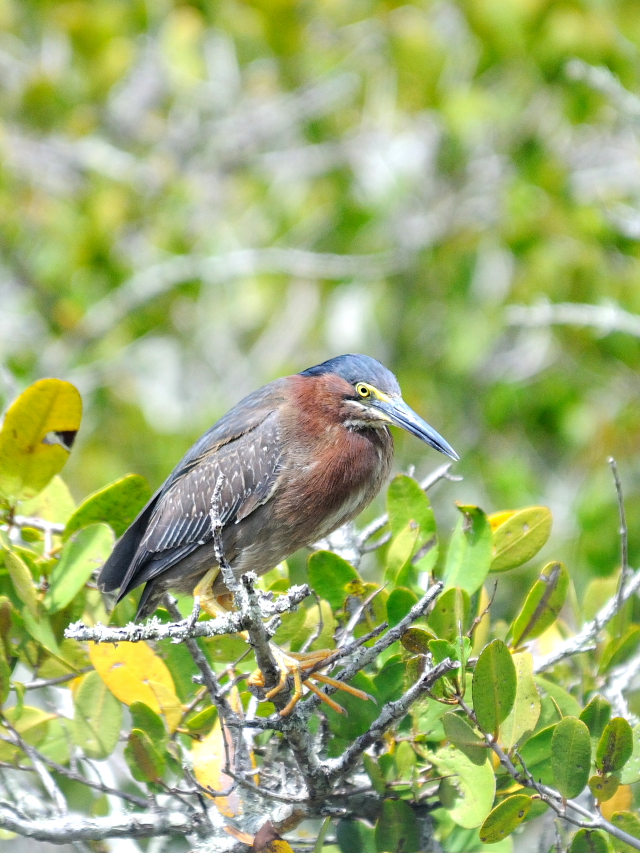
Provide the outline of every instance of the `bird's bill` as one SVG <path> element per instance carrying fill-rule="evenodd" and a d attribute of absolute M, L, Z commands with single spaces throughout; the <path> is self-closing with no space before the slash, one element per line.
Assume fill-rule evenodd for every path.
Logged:
<path fill-rule="evenodd" d="M 403 429 L 420 439 L 435 449 L 456 461 L 459 460 L 459 456 L 447 441 L 432 427 L 419 416 L 401 399 L 389 399 L 388 401 L 377 400 L 372 404 L 384 414 L 390 423 Z"/>

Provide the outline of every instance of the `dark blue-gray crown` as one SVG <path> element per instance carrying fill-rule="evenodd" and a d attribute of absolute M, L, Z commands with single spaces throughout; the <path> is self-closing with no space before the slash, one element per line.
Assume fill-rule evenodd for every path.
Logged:
<path fill-rule="evenodd" d="M 331 359 L 302 371 L 300 375 L 307 376 L 318 376 L 329 373 L 336 374 L 353 385 L 360 381 L 373 386 L 389 396 L 399 396 L 401 391 L 395 375 L 378 361 L 370 356 L 359 354 L 346 354 Z"/>

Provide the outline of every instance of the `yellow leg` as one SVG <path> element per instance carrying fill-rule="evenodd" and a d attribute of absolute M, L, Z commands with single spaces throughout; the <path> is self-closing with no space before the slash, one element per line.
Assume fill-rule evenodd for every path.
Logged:
<path fill-rule="evenodd" d="M 272 643 L 271 648 L 279 670 L 279 683 L 265 694 L 265 699 L 270 700 L 286 687 L 288 677 L 293 676 L 294 687 L 291 699 L 280 712 L 280 716 L 288 716 L 303 695 L 303 684 L 336 711 L 343 713 L 345 710 L 310 682 L 311 678 L 365 700 L 370 698 L 367 694 L 342 682 L 317 672 L 305 679 L 303 674 L 333 654 L 333 650 L 321 650 L 303 654 L 284 651 Z M 229 593 L 216 596 L 212 590 L 220 571 L 217 565 L 207 571 L 194 590 L 193 595 L 199 597 L 201 609 L 214 618 L 229 611 L 233 606 L 233 596 Z M 256 670 L 246 681 L 251 686 L 264 688 L 264 676 L 260 670 Z M 247 638 L 246 632 L 242 632 L 242 636 Z"/>

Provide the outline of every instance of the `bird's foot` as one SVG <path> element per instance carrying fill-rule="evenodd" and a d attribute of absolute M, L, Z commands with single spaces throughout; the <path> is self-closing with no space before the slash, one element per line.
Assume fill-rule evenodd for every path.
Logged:
<path fill-rule="evenodd" d="M 334 687 L 364 700 L 371 698 L 367 693 L 319 672 L 313 672 L 305 676 L 307 672 L 335 653 L 331 650 L 322 650 L 306 653 L 286 652 L 271 642 L 271 650 L 280 672 L 279 683 L 265 694 L 265 699 L 270 700 L 286 687 L 288 677 L 292 675 L 294 687 L 292 697 L 285 707 L 279 712 L 281 716 L 288 716 L 303 695 L 302 685 L 305 686 L 338 713 L 344 713 L 344 709 L 312 683 L 311 679 Z M 256 670 L 247 680 L 248 686 L 264 688 L 264 675 L 260 670 Z"/>

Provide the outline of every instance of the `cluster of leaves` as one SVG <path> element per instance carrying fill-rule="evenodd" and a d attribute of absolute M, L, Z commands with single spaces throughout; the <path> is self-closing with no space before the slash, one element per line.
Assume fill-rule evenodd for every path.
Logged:
<path fill-rule="evenodd" d="M 351 682 L 377 700 L 374 704 L 340 693 L 337 698 L 348 715 L 323 707 L 309 724 L 323 754 L 336 757 L 370 728 L 384 704 L 398 700 L 431 664 L 448 659 L 460 662 L 457 670 L 437 682 L 387 737 L 364 755 L 361 769 L 381 801 L 375 827 L 354 815 L 336 825 L 336 844 L 343 851 L 418 853 L 425 838 L 425 808 L 435 820 L 435 832 L 446 851 L 512 850 L 510 835 L 558 801 L 590 792 L 594 812 L 640 840 L 640 820 L 633 810 L 633 785 L 640 780 L 640 728 L 613 714 L 605 693 L 609 672 L 638 653 L 640 629 L 632 623 L 631 603 L 621 609 L 603 642 L 574 662 L 558 666 L 547 678 L 536 675 L 536 653 L 556 647 L 569 630 L 559 617 L 573 590 L 568 571 L 560 562 L 549 562 L 526 595 L 512 624 L 490 621 L 490 582 L 534 557 L 549 538 L 552 516 L 543 506 L 487 516 L 478 506 L 459 506 L 460 518 L 446 548 L 441 547 L 430 503 L 416 480 L 400 474 L 387 492 L 388 544 L 375 548 L 385 568 L 382 583 L 367 580 L 336 552 L 320 551 L 310 555 L 306 574 L 320 601 L 284 615 L 275 639 L 293 650 L 334 647 L 349 625 L 356 638 L 385 621 L 396 626 L 418 601 L 427 579 L 435 573 L 445 586 L 432 611 Z M 119 778 L 120 791 L 139 809 L 148 795 L 168 795 L 188 764 L 201 785 L 219 792 L 229 788 L 223 758 L 234 748 L 206 691 L 191 681 L 197 669 L 183 644 L 83 644 L 63 637 L 68 624 L 80 618 L 89 625 L 108 618 L 93 579 L 111 547 L 148 498 L 149 489 L 141 478 L 128 475 L 75 506 L 58 472 L 64 464 L 80 420 L 79 396 L 71 384 L 45 379 L 30 387 L 8 410 L 0 434 L 0 757 L 0 768 L 22 768 L 33 787 L 35 762 L 43 762 L 70 804 L 89 815 L 105 813 L 107 788 L 96 782 L 90 768 L 122 749 L 130 775 Z M 236 636 L 202 640 L 202 647 L 221 680 L 236 678 L 233 662 L 247 653 L 246 641 Z M 268 730 L 254 737 L 255 780 L 267 785 L 279 757 L 277 740 Z M 570 841 L 572 853 L 632 849 L 596 830 L 580 829 Z M 73 717 L 68 714 L 34 687 L 41 681 L 72 693 Z M 219 813 L 241 821 L 242 800 L 232 791 L 212 799 Z M 290 585 L 284 566 L 263 577 L 264 588 L 278 595 Z M 130 597 L 113 610 L 111 624 L 126 624 L 136 605 Z M 604 596 L 601 581 L 583 599 L 583 615 Z M 240 714 L 252 696 L 234 688 L 229 695 Z M 265 717 L 274 712 L 271 703 L 262 702 L 256 713 Z"/>

